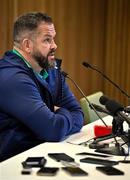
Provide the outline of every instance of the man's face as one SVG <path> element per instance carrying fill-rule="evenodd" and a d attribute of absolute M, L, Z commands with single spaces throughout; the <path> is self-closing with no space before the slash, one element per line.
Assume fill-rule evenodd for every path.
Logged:
<path fill-rule="evenodd" d="M 41 68 L 48 69 L 50 67 L 54 67 L 55 65 L 55 51 L 57 47 L 57 45 L 55 43 L 54 38 L 56 34 L 55 29 L 53 24 L 41 23 L 38 28 L 37 30 L 37 34 L 35 40 L 33 42 L 33 46 L 31 54 L 32 58 L 39 64 Z"/>

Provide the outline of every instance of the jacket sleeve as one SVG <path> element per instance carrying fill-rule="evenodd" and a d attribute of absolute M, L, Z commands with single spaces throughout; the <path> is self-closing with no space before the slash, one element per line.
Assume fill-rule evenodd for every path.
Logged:
<path fill-rule="evenodd" d="M 19 122 L 16 123 L 24 124 L 30 131 L 34 133 L 39 140 L 48 141 L 58 141 L 62 140 L 65 136 L 80 129 L 81 127 L 81 122 L 79 124 L 78 121 L 82 121 L 83 120 L 77 120 L 78 126 L 80 127 L 76 128 L 76 118 L 77 117 L 75 117 L 78 112 L 78 111 L 71 109 L 73 110 L 68 110 L 68 108 L 72 107 L 73 103 L 67 107 L 68 99 L 69 96 L 64 98 L 64 102 L 63 106 L 60 110 L 55 113 L 50 111 L 42 99 L 35 83 L 32 79 L 30 79 L 28 75 L 22 72 L 21 74 L 20 72 L 13 75 L 6 79 L 5 80 L 3 87 L 2 85 L 1 94 L 1 99 L 2 109 L 11 116 Z M 73 117 L 75 119 L 72 121 Z M 78 105 L 77 108 L 79 108 Z"/>

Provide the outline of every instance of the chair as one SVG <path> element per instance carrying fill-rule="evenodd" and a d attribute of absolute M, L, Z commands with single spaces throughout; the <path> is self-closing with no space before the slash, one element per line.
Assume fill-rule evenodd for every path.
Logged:
<path fill-rule="evenodd" d="M 85 120 L 84 124 L 86 124 L 90 123 L 99 119 L 99 118 L 95 112 L 90 108 L 88 103 L 84 97 L 80 99 L 80 104 L 84 114 L 84 120 Z M 91 102 L 89 103 L 95 103 L 93 104 L 100 105 L 101 107 L 105 107 L 104 106 L 100 104 L 99 99 L 103 94 L 103 92 L 99 91 L 95 93 L 88 96 L 87 95 L 87 99 Z M 97 113 L 102 117 L 106 116 L 107 114 L 99 112 Z"/>

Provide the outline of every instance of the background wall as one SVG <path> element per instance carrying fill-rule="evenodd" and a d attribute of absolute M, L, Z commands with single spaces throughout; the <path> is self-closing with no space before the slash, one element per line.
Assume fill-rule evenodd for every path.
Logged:
<path fill-rule="evenodd" d="M 58 46 L 57 53 L 57 57 L 63 59 L 63 69 L 68 72 L 71 77 L 77 82 L 86 95 L 93 93 L 99 90 L 103 91 L 107 95 L 126 105 L 128 104 L 128 99 L 123 95 L 114 87 L 110 83 L 105 80 L 96 72 L 86 68 L 82 66 L 82 62 L 86 61 L 96 65 L 108 76 L 115 82 L 118 84 L 130 95 L 130 23 L 130 0 L 0 0 L 0 20 L 1 24 L 0 33 L 0 57 L 7 50 L 12 49 L 12 31 L 13 23 L 17 16 L 23 13 L 30 11 L 41 11 L 46 12 L 53 17 L 57 32 L 56 42 Z M 69 80 L 68 82 L 72 90 L 78 99 L 82 97 Z"/>

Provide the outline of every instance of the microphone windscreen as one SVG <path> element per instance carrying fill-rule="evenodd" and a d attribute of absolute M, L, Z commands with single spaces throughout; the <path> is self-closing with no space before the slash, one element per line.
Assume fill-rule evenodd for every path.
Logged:
<path fill-rule="evenodd" d="M 91 65 L 89 63 L 85 62 L 84 62 L 81 64 L 88 68 L 90 67 L 91 69 Z"/>
<path fill-rule="evenodd" d="M 99 100 L 99 101 L 102 105 L 106 105 L 107 101 L 109 101 L 109 98 L 106 96 L 101 96 Z"/>
<path fill-rule="evenodd" d="M 124 110 L 124 107 L 117 102 L 113 100 L 109 100 L 108 102 L 107 100 L 106 106 L 107 110 L 111 112 L 112 114 L 116 114 L 119 110 L 120 111 Z"/>

